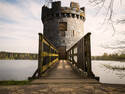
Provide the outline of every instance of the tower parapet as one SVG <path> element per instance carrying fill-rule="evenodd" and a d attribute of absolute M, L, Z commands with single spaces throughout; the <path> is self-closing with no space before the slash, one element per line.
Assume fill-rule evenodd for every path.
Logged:
<path fill-rule="evenodd" d="M 59 1 L 55 2 L 52 2 L 52 8 L 49 8 L 45 6 L 42 7 L 42 20 L 44 24 L 44 21 L 50 20 L 55 18 L 56 20 L 56 18 L 69 17 L 80 19 L 84 21 L 85 21 L 85 7 L 80 8 L 79 4 L 74 2 L 72 2 L 70 3 L 70 7 L 61 7 L 61 2 Z"/>
<path fill-rule="evenodd" d="M 79 4 L 74 2 L 72 2 L 70 3 L 70 7 L 63 7 L 61 6 L 61 2 L 59 1 L 55 1 L 57 2 L 52 2 L 52 8 L 49 8 L 45 6 L 42 7 L 42 15 L 41 19 L 43 23 L 44 27 L 43 33 L 50 41 L 51 42 L 58 48 L 60 52 L 64 52 L 65 54 L 66 49 L 68 49 L 73 45 L 81 38 L 83 37 L 84 29 L 85 13 L 85 9 L 84 7 L 80 8 Z"/>

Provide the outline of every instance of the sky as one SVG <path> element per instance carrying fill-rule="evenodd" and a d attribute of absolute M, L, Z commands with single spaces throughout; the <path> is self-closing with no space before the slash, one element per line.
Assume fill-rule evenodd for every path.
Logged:
<path fill-rule="evenodd" d="M 0 51 L 18 52 L 33 53 L 38 53 L 38 33 L 42 33 L 43 31 L 43 25 L 41 19 L 41 8 L 45 3 L 45 1 L 43 0 L 0 0 Z M 84 6 L 86 9 L 86 19 L 84 27 L 84 34 L 88 33 L 86 32 L 91 32 L 91 45 L 92 55 L 102 55 L 104 52 L 111 53 L 118 51 L 119 50 L 113 49 L 108 49 L 103 47 L 106 46 L 119 46 L 118 41 L 123 40 L 125 40 L 125 23 L 122 23 L 116 24 L 117 20 L 119 20 L 125 18 L 125 1 L 123 0 L 122 1 L 122 6 L 118 1 L 120 0 L 115 0 L 114 9 L 115 10 L 113 18 L 115 29 L 118 32 L 114 32 L 112 27 L 110 23 L 107 23 L 107 21 L 104 21 L 106 13 L 106 6 L 108 5 L 105 5 L 105 8 L 101 8 L 101 9 L 99 12 L 100 6 L 95 6 L 95 4 L 93 3 L 88 2 L 88 0 L 61 0 L 62 2 L 62 6 L 66 6 L 69 7 L 71 1 L 74 1 L 79 3 L 82 8 Z M 125 44 L 120 44 L 120 46 L 124 46 Z M 105 3 L 108 4 L 108 3 L 109 2 Z M 58 0 L 53 0 L 56 1 Z"/>

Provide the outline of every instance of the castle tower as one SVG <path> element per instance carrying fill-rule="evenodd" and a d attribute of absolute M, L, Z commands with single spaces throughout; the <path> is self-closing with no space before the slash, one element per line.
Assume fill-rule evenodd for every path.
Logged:
<path fill-rule="evenodd" d="M 53 45 L 54 43 L 54 45 L 59 51 L 61 55 L 64 55 L 66 50 L 67 50 L 71 47 L 79 40 L 80 40 L 81 37 L 83 37 L 84 29 L 85 13 L 85 9 L 84 7 L 80 8 L 79 4 L 74 2 L 72 2 L 70 3 L 70 7 L 61 7 L 61 2 L 59 1 L 55 1 L 57 2 L 52 2 L 52 8 L 49 8 L 45 6 L 42 7 L 42 17 L 41 17 L 44 27 L 43 34 Z"/>

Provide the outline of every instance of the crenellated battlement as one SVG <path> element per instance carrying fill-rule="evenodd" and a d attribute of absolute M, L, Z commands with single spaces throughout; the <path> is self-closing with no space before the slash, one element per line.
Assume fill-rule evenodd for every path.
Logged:
<path fill-rule="evenodd" d="M 63 18 L 68 17 L 66 18 L 70 17 L 80 19 L 84 21 L 85 21 L 85 8 L 84 7 L 80 8 L 78 3 L 71 2 L 70 5 L 70 7 L 61 7 L 61 2 L 59 1 L 55 2 L 52 2 L 52 8 L 49 8 L 45 6 L 42 7 L 42 17 L 41 18 L 44 24 L 45 20 L 46 21 L 53 19 Z"/>

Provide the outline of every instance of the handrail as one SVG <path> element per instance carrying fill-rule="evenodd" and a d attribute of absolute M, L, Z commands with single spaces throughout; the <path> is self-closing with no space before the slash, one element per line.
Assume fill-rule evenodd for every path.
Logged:
<path fill-rule="evenodd" d="M 88 33 L 85 35 L 77 42 L 71 47 L 67 50 L 67 52 L 77 45 L 79 41 L 86 37 L 87 36 L 91 35 L 90 31 L 89 33 Z"/>
<path fill-rule="evenodd" d="M 59 54 L 58 56 L 58 51 L 54 45 L 49 41 L 48 42 L 47 38 L 40 33 L 39 34 L 39 47 L 38 62 L 38 68 L 34 74 L 33 74 L 32 78 L 34 78 L 39 77 L 37 78 L 41 77 L 44 72 L 55 63 L 59 60 L 58 59 Z"/>
<path fill-rule="evenodd" d="M 90 37 L 91 33 L 88 33 L 84 36 L 75 44 L 67 51 L 67 57 L 71 64 L 77 67 L 77 69 L 83 70 L 82 71 L 87 73 L 87 77 L 92 77 L 95 75 L 92 73 L 91 64 L 91 52 Z"/>

